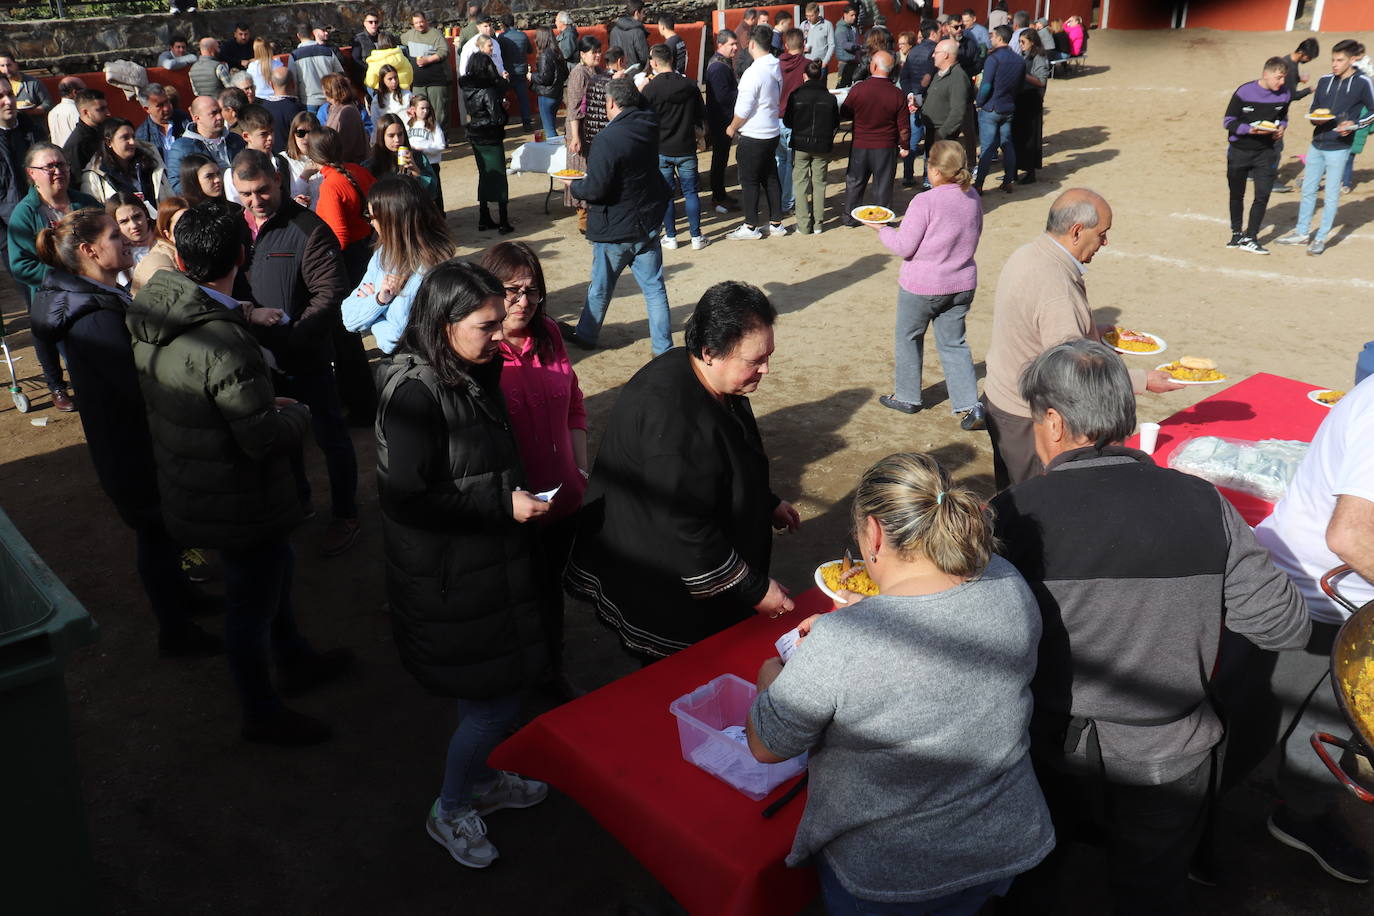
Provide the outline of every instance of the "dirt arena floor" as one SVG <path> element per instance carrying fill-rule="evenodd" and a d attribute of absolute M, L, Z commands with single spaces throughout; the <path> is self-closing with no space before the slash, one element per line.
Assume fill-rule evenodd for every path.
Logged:
<path fill-rule="evenodd" d="M 371 431 L 357 430 L 363 533 L 353 550 L 337 560 L 318 556 L 322 517 L 298 531 L 297 604 L 303 628 L 319 646 L 351 645 L 362 660 L 355 676 L 299 701 L 299 708 L 336 724 L 337 738 L 321 748 L 285 752 L 242 744 L 225 662 L 159 662 L 150 616 L 133 573 L 131 540 L 96 486 L 77 416 L 54 413 L 47 404 L 18 298 L 0 295 L 33 414 L 0 409 L 0 504 L 100 623 L 100 641 L 69 658 L 68 685 L 104 910 L 119 913 L 672 913 L 676 906 L 648 873 L 572 801 L 556 793 L 539 809 L 494 817 L 490 828 L 503 860 L 486 874 L 456 866 L 423 832 L 423 815 L 435 794 L 453 713 L 450 703 L 425 695 L 399 667 L 384 612 Z M 1267 259 L 1223 248 L 1228 237 L 1222 113 L 1234 87 L 1258 76 L 1265 57 L 1290 51 L 1298 35 L 1190 32 L 1103 32 L 1093 37 L 1090 67 L 1048 88 L 1045 168 L 1037 185 L 989 195 L 969 337 L 981 377 L 998 275 L 1008 253 L 1040 232 L 1050 200 L 1062 189 L 1083 184 L 1104 193 L 1116 212 L 1108 245 L 1091 265 L 1086 283 L 1100 319 L 1160 333 L 1174 355 L 1209 355 L 1234 379 L 1262 370 L 1342 389 L 1350 384 L 1356 352 L 1373 334 L 1369 305 L 1374 296 L 1374 153 L 1357 163 L 1355 192 L 1343 199 L 1332 246 L 1320 260 L 1278 245 Z M 924 412 L 910 418 L 879 407 L 876 397 L 892 390 L 892 326 L 898 266 L 868 230 L 837 227 L 842 166 L 833 168 L 825 234 L 741 243 L 722 239 L 739 219 L 706 213 L 710 248 L 664 253 L 675 329 L 707 286 L 729 277 L 763 286 L 779 309 L 776 358 L 753 403 L 772 462 L 775 490 L 799 505 L 804 528 L 777 544 L 775 576 L 796 589 L 806 588 L 813 566 L 843 548 L 852 483 L 871 461 L 899 449 L 932 451 L 962 480 L 991 491 L 990 451 L 986 434 L 961 432 L 949 414 L 938 358 L 928 352 Z M 1193 887 L 1190 913 L 1350 914 L 1374 911 L 1374 891 L 1336 883 L 1305 857 L 1270 840 L 1262 826 L 1269 790 L 1259 781 L 1229 797 L 1222 820 L 1221 887 Z M 584 296 L 591 252 L 559 199 L 543 214 L 544 176 L 513 176 L 511 219 L 543 259 L 554 316 L 575 317 Z M 574 355 L 590 411 L 593 446 L 620 386 L 650 355 L 642 301 L 628 271 L 610 311 L 600 352 Z M 570 608 L 569 666 L 578 681 L 594 687 L 632 668 L 583 606 Z M 447 201 L 472 201 L 476 175 L 466 146 L 457 146 L 444 164 Z M 1106 913 L 1097 854 L 1082 851 L 1081 914 Z M 1140 399 L 1140 419 L 1162 419 L 1212 391 L 1194 388 Z M 463 255 L 497 240 L 477 232 L 474 206 L 450 212 Z M 1292 228 L 1299 202 L 1297 193 L 1272 197 L 1264 241 Z M 1282 177 L 1295 181 L 1308 130 L 1300 123 L 1291 134 Z M 1374 850 L 1374 812 L 1351 805 L 1369 847 Z M 327 492 L 318 451 L 307 452 L 319 493 Z"/>

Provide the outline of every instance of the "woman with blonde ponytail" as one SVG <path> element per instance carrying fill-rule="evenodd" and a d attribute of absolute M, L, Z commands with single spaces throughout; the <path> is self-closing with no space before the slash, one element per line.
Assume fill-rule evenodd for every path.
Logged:
<path fill-rule="evenodd" d="M 811 750 L 809 797 L 787 863 L 793 867 L 815 862 L 829 913 L 883 912 L 973 914 L 989 897 L 1005 894 L 1014 878 L 1044 860 L 1055 844 L 1053 826 L 1028 755 L 1032 678 L 1035 672 L 1042 619 L 1035 598 L 1015 568 L 993 552 L 992 516 L 976 493 L 954 483 L 936 460 L 925 454 L 894 454 L 865 471 L 853 501 L 853 523 L 862 558 L 880 593 L 872 598 L 846 592 L 847 606 L 801 623 L 803 637 L 785 665 L 776 657 L 765 662 L 758 676 L 758 695 L 747 720 L 748 745 L 758 761 L 776 762 Z"/>
<path fill-rule="evenodd" d="M 956 141 L 942 140 L 931 145 L 927 168 L 931 189 L 913 198 L 899 228 L 882 227 L 877 231 L 885 247 L 904 260 L 900 270 L 895 335 L 895 391 L 878 399 L 885 406 L 911 415 L 922 408 L 922 375 L 925 332 L 932 323 L 953 412 L 966 430 L 984 429 L 983 409 L 979 402 L 973 362 L 965 337 L 965 322 L 978 280 L 974 257 L 982 230 L 982 211 L 979 195 L 970 189 L 972 178 L 964 149 Z"/>

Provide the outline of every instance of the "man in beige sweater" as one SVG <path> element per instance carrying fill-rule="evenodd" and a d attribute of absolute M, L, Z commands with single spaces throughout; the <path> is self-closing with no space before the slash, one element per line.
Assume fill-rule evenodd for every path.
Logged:
<path fill-rule="evenodd" d="M 1022 369 L 1046 349 L 1073 338 L 1101 339 L 1102 330 L 1094 322 L 1084 283 L 1085 266 L 1106 243 L 1113 211 L 1103 197 L 1089 189 L 1075 188 L 1063 192 L 1050 207 L 1045 233 L 1011 254 L 1000 275 L 995 298 L 992 337 L 987 356 L 984 401 L 994 454 L 994 473 L 999 491 L 1043 472 L 1043 466 L 1036 454 L 1032 415 L 1018 388 Z M 1162 371 L 1131 370 L 1135 393 L 1167 391 L 1182 387 Z"/>

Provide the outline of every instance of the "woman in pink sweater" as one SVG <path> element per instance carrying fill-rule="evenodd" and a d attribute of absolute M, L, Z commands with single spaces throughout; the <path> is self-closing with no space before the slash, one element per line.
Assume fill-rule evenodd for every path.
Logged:
<path fill-rule="evenodd" d="M 879 227 L 879 238 L 888 249 L 904 260 L 900 270 L 895 335 L 895 391 L 878 399 L 885 406 L 911 415 L 921 409 L 923 350 L 926 330 L 932 323 L 954 415 L 960 416 L 963 429 L 983 429 L 983 411 L 979 403 L 975 372 L 965 336 L 965 322 L 978 280 L 974 257 L 983 225 L 980 198 L 970 187 L 972 178 L 962 144 L 947 140 L 935 143 L 929 153 L 927 170 L 932 189 L 913 198 L 899 228 Z"/>
<path fill-rule="evenodd" d="M 556 324 L 545 312 L 546 287 L 541 264 L 535 252 L 524 242 L 503 242 L 484 251 L 479 264 L 493 273 L 505 289 L 504 341 L 499 344 L 503 363 L 500 384 L 530 491 L 538 493 L 556 489 L 548 513 L 539 519 L 539 531 L 543 547 L 543 565 L 535 571 L 541 577 L 545 598 L 540 606 L 554 674 L 552 688 L 568 700 L 578 694 L 562 673 L 563 605 L 562 575 L 569 555 L 588 476 L 587 424 L 582 392 Z"/>

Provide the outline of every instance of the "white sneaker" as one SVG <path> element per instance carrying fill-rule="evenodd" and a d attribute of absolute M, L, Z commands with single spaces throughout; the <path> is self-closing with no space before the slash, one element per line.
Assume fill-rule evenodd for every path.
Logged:
<path fill-rule="evenodd" d="M 787 233 L 787 229 L 783 227 L 781 223 L 773 223 L 768 228 L 768 237 L 784 237 Z"/>
<path fill-rule="evenodd" d="M 528 808 L 542 802 L 548 795 L 548 785 L 542 782 L 524 778 L 510 772 L 498 771 L 497 781 L 492 787 L 479 796 L 475 795 L 472 800 L 473 808 L 479 816 L 485 816 L 495 811 L 508 808 Z"/>
<path fill-rule="evenodd" d="M 427 818 L 426 831 L 434 840 L 447 849 L 452 857 L 461 864 L 474 868 L 486 868 L 499 857 L 499 853 L 486 837 L 486 825 L 476 810 L 472 809 L 453 815 L 442 814 L 439 801 L 436 799 Z"/>
<path fill-rule="evenodd" d="M 694 250 L 701 250 L 708 246 L 708 239 L 704 236 L 693 236 L 691 240 L 691 248 Z"/>
<path fill-rule="evenodd" d="M 661 247 L 664 249 L 673 250 L 679 247 L 678 243 L 675 237 L 665 237 L 661 241 Z"/>
<path fill-rule="evenodd" d="M 722 204 L 716 204 L 714 208 L 716 213 L 721 214 L 729 214 L 729 208 Z"/>
<path fill-rule="evenodd" d="M 1279 238 L 1275 239 L 1275 243 L 1287 245 L 1308 245 L 1311 239 L 1310 235 L 1301 234 L 1295 229 Z"/>
<path fill-rule="evenodd" d="M 763 238 L 763 233 L 757 229 L 751 228 L 747 224 L 743 224 L 725 237 L 729 239 L 734 240 L 757 240 Z"/>

